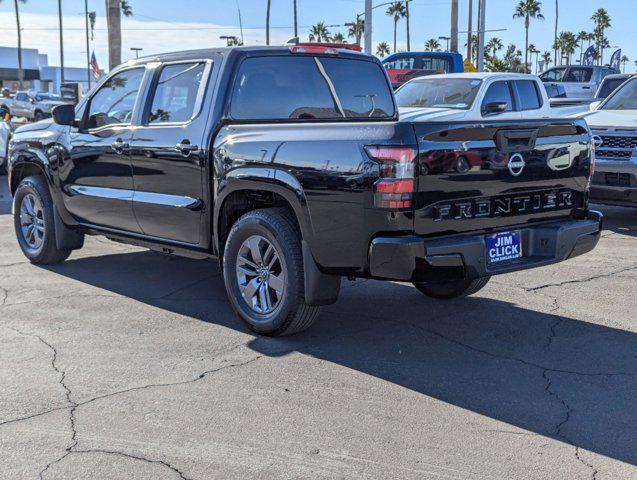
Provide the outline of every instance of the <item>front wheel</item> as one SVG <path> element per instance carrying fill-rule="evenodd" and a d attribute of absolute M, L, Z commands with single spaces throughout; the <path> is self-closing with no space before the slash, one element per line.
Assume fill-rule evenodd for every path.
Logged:
<path fill-rule="evenodd" d="M 414 283 L 415 287 L 426 296 L 438 299 L 450 299 L 467 296 L 476 293 L 483 288 L 492 277 L 488 276 L 472 280 L 458 280 L 433 283 Z"/>
<path fill-rule="evenodd" d="M 271 208 L 252 211 L 242 216 L 233 226 L 228 236 L 223 258 L 223 268 L 224 280 L 228 296 L 234 309 L 253 331 L 263 335 L 274 336 L 286 335 L 302 331 L 310 327 L 318 315 L 319 307 L 308 306 L 305 302 L 303 261 L 300 232 L 292 213 L 283 208 Z"/>
<path fill-rule="evenodd" d="M 48 187 L 43 177 L 39 176 L 33 176 L 23 179 L 16 191 L 14 198 L 14 224 L 18 242 L 24 255 L 34 264 L 55 264 L 63 261 L 70 256 L 71 250 L 57 248 L 55 234 L 54 208 Z"/>
<path fill-rule="evenodd" d="M 37 122 L 38 122 L 44 119 L 45 117 L 43 113 L 39 111 L 36 111 L 34 115 L 34 121 Z"/>

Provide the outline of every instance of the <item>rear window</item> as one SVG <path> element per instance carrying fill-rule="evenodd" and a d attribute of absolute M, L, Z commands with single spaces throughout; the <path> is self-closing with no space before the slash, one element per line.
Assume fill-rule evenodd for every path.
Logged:
<path fill-rule="evenodd" d="M 539 109 L 542 105 L 542 101 L 535 82 L 531 80 L 519 80 L 515 82 L 518 92 L 520 100 L 520 110 L 530 110 Z"/>
<path fill-rule="evenodd" d="M 258 57 L 246 59 L 240 66 L 232 95 L 230 111 L 232 118 L 243 120 L 353 120 L 393 118 L 395 112 L 391 90 L 381 67 L 374 62 L 324 57 L 298 56 L 281 57 Z"/>
<path fill-rule="evenodd" d="M 392 60 L 385 62 L 384 65 L 385 69 L 400 70 L 408 69 L 425 70 L 429 70 L 450 72 L 453 70 L 451 58 L 447 56 L 407 55 L 402 55 Z"/>

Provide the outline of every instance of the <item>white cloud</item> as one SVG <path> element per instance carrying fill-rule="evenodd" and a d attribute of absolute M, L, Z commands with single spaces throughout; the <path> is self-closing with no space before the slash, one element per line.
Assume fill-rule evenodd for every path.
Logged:
<path fill-rule="evenodd" d="M 225 40 L 218 39 L 220 35 L 240 35 L 238 27 L 229 25 L 220 25 L 208 23 L 177 23 L 162 21 L 141 21 L 134 18 L 122 18 L 122 61 L 134 58 L 134 52 L 130 51 L 131 46 L 144 48 L 142 55 L 183 50 L 216 47 L 225 45 Z M 21 17 L 22 31 L 22 43 L 24 48 L 37 48 L 41 53 L 49 55 L 49 65 L 59 65 L 59 42 L 58 17 L 54 15 L 22 13 Z M 83 15 L 64 17 L 64 44 L 65 66 L 83 67 L 86 62 L 85 20 Z M 98 17 L 96 23 L 95 38 L 90 47 L 95 53 L 101 68 L 108 67 L 108 56 L 106 22 L 105 17 Z M 0 12 L 0 22 L 5 28 L 0 29 L 0 46 L 15 47 L 17 43 L 14 15 L 10 12 Z M 244 40 L 247 45 L 254 44 L 265 45 L 265 29 L 244 29 Z M 271 45 L 284 44 L 291 36 L 274 29 L 270 31 Z"/>

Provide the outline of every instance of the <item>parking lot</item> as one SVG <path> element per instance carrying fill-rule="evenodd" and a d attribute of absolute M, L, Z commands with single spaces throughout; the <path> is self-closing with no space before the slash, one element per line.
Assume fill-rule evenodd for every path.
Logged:
<path fill-rule="evenodd" d="M 231 313 L 216 262 L 172 258 L 93 237 L 63 265 L 47 268 L 33 266 L 22 257 L 14 237 L 9 195 L 2 177 L 0 193 L 0 479 L 105 478 L 163 479 L 264 478 L 620 479 L 637 478 L 637 210 L 602 208 L 607 216 L 604 235 L 596 251 L 560 265 L 497 277 L 475 297 L 445 302 L 428 300 L 408 284 L 347 280 L 338 303 L 325 309 L 315 327 L 303 334 L 282 339 L 259 338 L 249 332 Z"/>

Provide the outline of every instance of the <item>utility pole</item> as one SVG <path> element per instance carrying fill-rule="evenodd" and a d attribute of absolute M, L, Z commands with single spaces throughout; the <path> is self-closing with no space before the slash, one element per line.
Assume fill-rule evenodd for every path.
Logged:
<path fill-rule="evenodd" d="M 365 8 L 364 31 L 364 49 L 365 53 L 372 55 L 372 0 L 365 0 Z"/>
<path fill-rule="evenodd" d="M 451 0 L 451 42 L 450 51 L 454 52 L 458 52 L 458 0 Z"/>
<path fill-rule="evenodd" d="M 88 0 L 85 0 L 85 16 L 86 38 L 86 52 L 87 70 L 87 74 L 88 88 L 90 91 L 91 85 L 91 81 L 92 71 L 90 57 L 89 31 L 89 19 L 88 4 Z"/>
<path fill-rule="evenodd" d="M 61 84 L 65 83 L 64 66 L 64 56 L 63 33 L 63 29 L 62 6 L 62 0 L 58 0 L 58 14 L 59 18 L 60 50 L 61 76 Z"/>
<path fill-rule="evenodd" d="M 555 9 L 556 13 L 554 31 L 554 58 L 555 66 L 559 65 L 558 64 L 558 50 L 557 45 L 558 29 L 559 7 L 559 0 L 555 0 L 556 4 L 555 5 Z"/>
<path fill-rule="evenodd" d="M 485 36 L 486 14 L 486 0 L 479 0 L 479 8 L 478 31 L 478 46 L 477 59 L 478 57 L 477 66 L 477 70 L 481 72 L 484 71 L 484 54 Z"/>
<path fill-rule="evenodd" d="M 472 63 L 472 25 L 473 19 L 472 21 L 473 9 L 473 0 L 468 0 L 468 18 L 467 41 L 467 51 L 466 58 Z"/>
<path fill-rule="evenodd" d="M 294 37 L 298 39 L 298 25 L 297 6 L 297 0 L 293 0 L 294 23 Z"/>
<path fill-rule="evenodd" d="M 406 21 L 407 46 L 407 50 L 409 53 L 410 49 L 410 23 L 409 6 L 409 2 L 412 0 L 405 0 Z"/>

